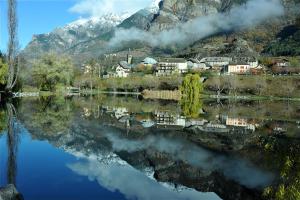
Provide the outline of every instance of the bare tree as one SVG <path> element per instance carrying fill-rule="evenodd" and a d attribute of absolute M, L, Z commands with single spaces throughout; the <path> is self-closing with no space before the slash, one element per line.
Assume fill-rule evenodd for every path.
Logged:
<path fill-rule="evenodd" d="M 17 6 L 17 0 L 8 0 L 8 29 L 9 37 L 8 48 L 8 52 L 7 59 L 9 67 L 8 77 L 6 89 L 10 91 L 11 91 L 16 84 L 19 70 L 18 65 L 18 48 L 17 27 L 17 10 L 16 12 Z"/>

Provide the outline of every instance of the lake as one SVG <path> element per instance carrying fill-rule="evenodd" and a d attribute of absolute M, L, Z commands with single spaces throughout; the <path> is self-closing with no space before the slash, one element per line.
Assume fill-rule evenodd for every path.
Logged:
<path fill-rule="evenodd" d="M 110 96 L 100 95 L 81 97 L 48 97 L 15 99 L 10 103 L 3 103 L 0 110 L 0 186 L 3 187 L 10 183 L 15 185 L 24 198 L 30 200 L 58 200 L 135 199 L 139 200 L 158 199 L 198 200 L 241 199 L 245 200 L 270 199 L 299 199 L 300 179 L 300 103 L 291 101 L 204 100 L 200 102 L 185 103 L 173 101 L 144 100 L 138 96 Z"/>

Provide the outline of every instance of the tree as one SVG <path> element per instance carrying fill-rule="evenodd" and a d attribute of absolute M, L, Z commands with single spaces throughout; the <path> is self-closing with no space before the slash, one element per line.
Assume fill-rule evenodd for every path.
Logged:
<path fill-rule="evenodd" d="M 8 66 L 7 63 L 5 63 L 3 59 L 0 57 L 0 85 L 6 85 L 7 81 Z"/>
<path fill-rule="evenodd" d="M 181 88 L 180 88 L 182 95 L 181 105 L 183 113 L 186 117 L 190 117 L 195 118 L 199 116 L 199 110 L 201 109 L 202 105 L 200 98 L 201 97 L 201 93 L 203 90 L 203 85 L 201 82 L 200 76 L 197 74 L 188 74 L 184 79 Z"/>
<path fill-rule="evenodd" d="M 65 86 L 69 86 L 72 84 L 74 77 L 74 68 L 72 63 L 70 59 L 65 57 L 61 57 L 57 55 L 53 54 L 46 54 L 39 60 L 33 65 L 33 78 L 40 90 L 53 91 L 55 90 L 57 85 L 59 84 L 63 84 Z"/>
<path fill-rule="evenodd" d="M 100 66 L 95 59 L 91 59 L 88 63 L 87 66 L 89 66 L 90 70 L 89 70 L 90 86 L 91 91 L 93 88 L 93 84 L 95 76 L 95 75 L 100 77 L 101 75 Z"/>
<path fill-rule="evenodd" d="M 8 73 L 8 75 L 6 89 L 10 91 L 13 89 L 17 82 L 18 74 L 19 70 L 18 65 L 18 48 L 17 27 L 17 16 L 16 11 L 17 5 L 16 0 L 8 0 L 8 31 L 9 35 L 8 50 L 7 60 L 9 68 Z"/>

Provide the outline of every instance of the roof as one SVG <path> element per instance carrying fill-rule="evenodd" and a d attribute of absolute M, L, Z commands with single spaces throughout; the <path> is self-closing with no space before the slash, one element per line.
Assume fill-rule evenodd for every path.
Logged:
<path fill-rule="evenodd" d="M 191 58 L 187 60 L 193 63 L 198 63 L 199 65 L 200 61 L 197 59 Z"/>
<path fill-rule="evenodd" d="M 272 59 L 277 62 L 288 62 L 289 60 L 287 58 L 283 57 L 273 57 Z"/>
<path fill-rule="evenodd" d="M 235 57 L 234 56 L 233 61 L 238 62 L 257 62 L 258 60 L 254 57 Z"/>
<path fill-rule="evenodd" d="M 228 57 L 206 57 L 200 60 L 202 61 L 199 62 L 228 62 L 232 61 L 232 58 Z"/>
<path fill-rule="evenodd" d="M 183 58 L 161 58 L 160 57 L 159 62 L 174 63 L 186 63 L 187 61 Z"/>
<path fill-rule="evenodd" d="M 249 65 L 249 63 L 242 61 L 238 61 L 234 62 L 230 62 L 229 65 Z"/>
<path fill-rule="evenodd" d="M 125 61 L 120 61 L 119 66 L 125 69 L 130 69 L 133 67 Z"/>
<path fill-rule="evenodd" d="M 155 64 L 158 62 L 154 59 L 149 57 L 146 57 L 142 62 L 146 64 Z"/>

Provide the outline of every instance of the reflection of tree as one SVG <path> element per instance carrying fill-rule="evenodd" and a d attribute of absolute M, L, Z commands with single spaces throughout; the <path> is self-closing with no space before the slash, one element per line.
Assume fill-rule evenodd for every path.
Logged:
<path fill-rule="evenodd" d="M 7 129 L 7 116 L 5 112 L 6 111 L 2 111 L 1 109 L 0 114 L 0 133 L 5 130 Z"/>
<path fill-rule="evenodd" d="M 46 98 L 41 98 L 39 102 L 36 103 L 34 112 L 30 115 L 30 119 L 25 120 L 31 124 L 28 125 L 36 129 L 42 130 L 44 133 L 49 134 L 53 134 L 60 133 L 68 129 L 69 126 L 71 121 L 71 115 L 72 109 L 69 108 L 71 108 L 70 101 L 68 101 L 64 98 L 44 97 Z M 29 111 L 27 112 L 31 112 L 33 111 Z"/>
<path fill-rule="evenodd" d="M 16 184 L 16 179 L 17 163 L 17 159 L 18 144 L 19 140 L 18 133 L 15 120 L 15 113 L 16 113 L 15 109 L 13 105 L 8 103 L 7 106 L 8 121 L 7 122 L 7 137 L 8 153 L 7 172 L 7 178 L 8 184 Z"/>
<path fill-rule="evenodd" d="M 200 108 L 201 110 L 203 103 L 202 105 L 202 101 L 201 99 L 197 99 L 196 101 L 196 99 L 193 101 L 188 101 L 187 99 L 183 98 L 181 102 L 181 105 L 182 111 L 184 115 L 184 116 L 193 118 L 197 118 L 198 117 L 200 113 Z"/>

